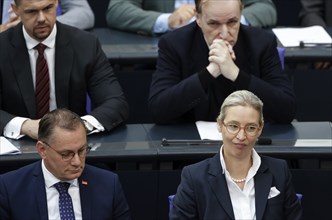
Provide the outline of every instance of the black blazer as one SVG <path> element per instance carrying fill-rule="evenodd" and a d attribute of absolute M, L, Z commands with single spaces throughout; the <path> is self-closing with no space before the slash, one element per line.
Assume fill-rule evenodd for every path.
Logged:
<path fill-rule="evenodd" d="M 167 123 L 175 121 L 194 121 L 201 120 L 214 121 L 219 113 L 221 105 L 225 98 L 231 93 L 237 90 L 243 89 L 251 91 L 257 95 L 264 102 L 264 117 L 266 121 L 281 123 L 288 123 L 292 121 L 295 115 L 295 97 L 291 82 L 285 72 L 282 71 L 281 65 L 277 49 L 276 37 L 271 33 L 264 30 L 251 27 L 241 26 L 240 28 L 238 40 L 234 48 L 236 55 L 236 65 L 241 69 L 238 77 L 234 83 L 220 75 L 216 80 L 207 72 L 206 68 L 209 64 L 208 59 L 208 53 L 209 51 L 201 30 L 195 22 L 166 34 L 162 36 L 159 42 L 159 55 L 157 61 L 156 71 L 153 75 L 150 89 L 149 106 L 151 112 L 154 120 L 158 123 Z"/>
<path fill-rule="evenodd" d="M 306 26 L 319 25 L 325 27 L 332 27 L 332 1 L 330 0 L 301 0 L 302 6 L 302 8 L 299 14 L 300 23 L 302 26 Z"/>
<path fill-rule="evenodd" d="M 57 33 L 55 47 L 55 87 L 56 103 L 58 108 L 67 108 L 82 116 L 86 114 L 86 95 L 89 94 L 93 107 L 90 115 L 94 116 L 108 131 L 128 118 L 128 106 L 119 83 L 107 58 L 103 52 L 100 44 L 97 38 L 89 33 L 57 22 Z M 26 117 L 36 119 L 36 103 L 29 57 L 22 29 L 22 23 L 0 34 L 0 115 L 0 133 L 2 133 L 4 127 L 13 117 L 18 116 Z"/>
<path fill-rule="evenodd" d="M 14 171 L 4 174 L 0 176 L 0 220 L 43 220 L 48 219 L 48 214 L 45 184 L 41 166 L 41 160 Z M 92 220 L 96 219 L 103 220 L 129 220 L 131 219 L 128 205 L 117 174 L 98 168 L 88 165 L 86 165 L 82 174 L 78 179 L 79 185 L 81 204 L 82 216 L 84 220 Z"/>
<path fill-rule="evenodd" d="M 220 152 L 213 157 L 192 165 L 183 168 L 181 182 L 173 199 L 173 206 L 170 213 L 170 220 L 182 219 L 216 220 L 230 220 L 235 218 L 225 176 L 222 172 L 220 157 Z M 299 202 L 291 182 L 291 175 L 288 169 L 287 164 L 284 160 L 276 159 L 264 156 L 261 156 L 261 166 L 254 177 L 255 189 L 255 198 L 256 220 L 297 220 L 302 218 L 302 209 Z M 268 199 L 269 191 L 274 185 L 281 193 L 275 197 Z"/>

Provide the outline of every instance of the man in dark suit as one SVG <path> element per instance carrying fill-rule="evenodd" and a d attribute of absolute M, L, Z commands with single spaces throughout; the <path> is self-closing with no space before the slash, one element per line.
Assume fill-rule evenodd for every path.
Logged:
<path fill-rule="evenodd" d="M 324 28 L 331 27 L 332 27 L 332 1 L 330 0 L 301 0 L 302 8 L 299 14 L 300 25 L 305 27 L 310 26 L 318 25 L 324 27 Z M 314 64 L 314 68 L 317 69 L 328 69 L 332 67 L 332 62 L 317 62 L 315 63 Z"/>
<path fill-rule="evenodd" d="M 197 15 L 196 22 L 162 36 L 159 42 L 159 53 L 156 70 L 152 77 L 149 101 L 149 107 L 156 123 L 165 123 L 187 121 L 207 120 L 212 121 L 216 118 L 223 100 L 233 91 L 241 89 L 251 90 L 265 102 L 265 115 L 266 121 L 278 123 L 288 123 L 293 120 L 295 113 L 295 95 L 289 78 L 282 70 L 277 50 L 276 37 L 267 31 L 251 27 L 240 25 L 241 12 L 243 7 L 240 1 L 218 0 L 216 1 L 196 1 L 196 7 Z"/>
<path fill-rule="evenodd" d="M 107 23 L 111 27 L 126 31 L 129 31 L 144 34 L 161 34 L 171 30 L 173 30 L 187 24 L 193 20 L 195 15 L 194 0 L 114 0 L 110 0 L 106 16 Z M 276 8 L 272 0 L 242 0 L 244 7 L 243 13 L 241 17 L 241 23 L 257 27 L 270 27 L 275 25 L 277 20 L 277 15 Z"/>
<path fill-rule="evenodd" d="M 232 93 L 226 98 L 221 107 L 220 113 L 217 118 L 218 129 L 222 135 L 223 143 L 219 151 L 214 157 L 183 168 L 181 178 L 181 182 L 173 199 L 170 215 L 170 220 L 184 220 L 188 219 L 211 220 L 251 219 L 264 220 L 299 220 L 302 216 L 302 209 L 292 185 L 290 172 L 287 165 L 286 161 L 260 155 L 253 149 L 257 139 L 261 134 L 264 125 L 263 112 L 263 103 L 257 96 L 246 90 L 239 90 Z"/>
<path fill-rule="evenodd" d="M 126 220 L 131 219 L 128 205 L 118 177 L 115 173 L 91 166 L 85 164 L 86 155 L 89 151 L 87 144 L 86 130 L 83 122 L 79 116 L 72 112 L 66 109 L 57 109 L 45 115 L 41 120 L 38 133 L 38 139 L 36 146 L 42 160 L 2 175 L 0 177 L 0 220 L 34 220 L 59 219 L 62 215 L 62 211 L 60 207 L 61 199 L 56 188 L 56 183 L 61 182 L 69 185 L 68 191 L 72 205 L 70 207 L 74 214 L 75 219 Z"/>
<path fill-rule="evenodd" d="M 46 0 L 38 1 L 16 0 L 12 10 L 21 18 L 22 23 L 0 34 L 0 120 L 0 133 L 10 138 L 18 138 L 24 134 L 36 139 L 39 119 L 37 115 L 35 90 L 37 50 L 33 48 L 40 43 L 46 45 L 44 56 L 47 61 L 50 87 L 49 110 L 66 107 L 83 117 L 87 124 L 90 132 L 109 131 L 126 120 L 128 116 L 128 106 L 120 85 L 107 58 L 103 52 L 100 44 L 96 37 L 87 32 L 56 22 L 56 9 L 58 4 L 58 0 Z M 92 111 L 87 115 L 86 107 L 87 93 L 91 99 Z"/>
<path fill-rule="evenodd" d="M 330 0 L 301 0 L 302 8 L 299 15 L 300 23 L 302 26 L 306 26 L 319 25 L 325 27 L 332 27 L 332 1 Z"/>

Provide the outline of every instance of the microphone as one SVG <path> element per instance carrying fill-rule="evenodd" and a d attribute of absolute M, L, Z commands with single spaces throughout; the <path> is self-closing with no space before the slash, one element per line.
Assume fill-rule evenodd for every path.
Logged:
<path fill-rule="evenodd" d="M 256 143 L 259 145 L 271 145 L 272 143 L 272 139 L 267 137 L 259 137 Z"/>

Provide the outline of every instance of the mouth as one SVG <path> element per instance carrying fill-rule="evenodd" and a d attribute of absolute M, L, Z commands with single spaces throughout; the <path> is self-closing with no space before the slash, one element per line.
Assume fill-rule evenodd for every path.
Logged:
<path fill-rule="evenodd" d="M 76 169 L 74 169 L 69 171 L 70 173 L 75 174 L 79 173 L 83 170 L 80 168 Z"/>
<path fill-rule="evenodd" d="M 245 148 L 247 145 L 243 143 L 233 143 L 236 148 L 241 149 Z"/>
<path fill-rule="evenodd" d="M 48 26 L 46 25 L 42 25 L 44 26 L 38 26 L 37 25 L 36 30 L 43 30 L 48 29 Z"/>

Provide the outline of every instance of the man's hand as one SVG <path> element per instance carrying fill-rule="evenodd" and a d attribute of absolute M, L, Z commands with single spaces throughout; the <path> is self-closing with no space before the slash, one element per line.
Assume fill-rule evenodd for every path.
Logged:
<path fill-rule="evenodd" d="M 171 29 L 175 29 L 187 24 L 195 15 L 195 5 L 185 4 L 183 5 L 182 5 L 172 13 L 170 17 L 168 19 L 168 24 Z"/>
<path fill-rule="evenodd" d="M 21 134 L 27 135 L 33 139 L 37 140 L 38 138 L 38 133 L 39 123 L 40 119 L 36 120 L 28 119 L 22 125 L 21 130 Z"/>
<path fill-rule="evenodd" d="M 208 69 L 209 73 L 216 78 L 220 75 L 222 74 L 225 78 L 232 80 L 230 81 L 235 81 L 237 77 L 239 72 L 239 68 L 235 65 L 234 61 L 236 58 L 235 54 L 232 47 L 228 42 L 221 39 L 215 39 L 210 46 L 209 59 L 208 57 L 210 64 L 214 63 L 219 67 L 219 71 L 218 73 L 214 72 L 210 72 L 209 67 L 210 66 L 210 69 L 215 70 L 215 68 L 213 68 L 209 65 L 207 69 Z"/>

